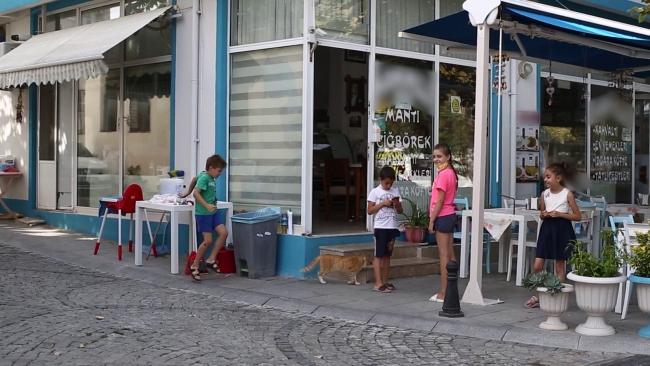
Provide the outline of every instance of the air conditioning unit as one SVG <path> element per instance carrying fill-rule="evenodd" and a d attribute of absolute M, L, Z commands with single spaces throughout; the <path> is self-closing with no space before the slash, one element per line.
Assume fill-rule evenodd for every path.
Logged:
<path fill-rule="evenodd" d="M 20 42 L 1 42 L 0 45 L 0 57 L 4 56 L 5 55 L 23 43 Z"/>

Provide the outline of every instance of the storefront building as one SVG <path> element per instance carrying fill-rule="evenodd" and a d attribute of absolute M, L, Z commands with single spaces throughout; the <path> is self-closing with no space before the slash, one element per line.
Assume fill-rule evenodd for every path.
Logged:
<path fill-rule="evenodd" d="M 147 199 L 156 193 L 160 173 L 172 169 L 199 172 L 206 157 L 214 152 L 228 158 L 228 170 L 218 181 L 218 199 L 232 201 L 236 212 L 253 211 L 271 205 L 293 213 L 292 234 L 279 235 L 278 274 L 295 276 L 319 251 L 319 246 L 371 242 L 372 219 L 365 214 L 365 195 L 377 182 L 378 169 L 386 165 L 394 167 L 399 177 L 394 186 L 422 209 L 427 210 L 433 176 L 431 152 L 437 142 L 450 144 L 459 178 L 458 198 L 471 199 L 473 181 L 484 178 L 489 188 L 485 206 L 501 206 L 501 194 L 521 199 L 539 195 L 539 175 L 546 163 L 567 160 L 585 177 L 584 192 L 593 195 L 603 195 L 612 203 L 633 203 L 635 192 L 647 192 L 650 89 L 643 80 L 631 78 L 622 86 L 622 75 L 601 75 L 553 64 L 524 64 L 512 59 L 504 64 L 501 104 L 493 90 L 488 150 L 481 155 L 489 162 L 488 176 L 473 176 L 475 65 L 473 53 L 400 38 L 400 31 L 462 11 L 462 0 L 308 0 L 255 0 L 177 1 L 181 17 L 169 17 L 169 25 L 151 24 L 104 54 L 109 72 L 96 78 L 23 89 L 24 123 L 14 121 L 19 88 L 0 92 L 9 112 L 0 118 L 0 153 L 11 154 L 21 159 L 22 183 L 6 196 L 14 209 L 27 215 L 41 217 L 51 224 L 95 235 L 99 227 L 96 207 L 99 196 L 118 194 L 128 183 L 142 184 Z M 0 13 L 17 17 L 5 25 L 5 35 L 49 32 L 168 5 L 165 0 L 71 1 L 33 2 L 29 0 L 15 0 L 21 3 L 9 9 L 0 7 Z M 361 191 L 347 194 L 331 187 L 329 159 L 347 159 L 351 187 Z M 199 61 L 193 65 L 193 6 L 201 6 Z M 624 17 L 625 11 L 604 8 L 602 2 L 566 2 L 577 11 L 609 12 Z M 193 70 L 198 70 L 198 127 L 192 129 Z M 534 132 L 519 131 L 523 120 L 532 122 Z M 547 91 L 551 74 L 554 79 L 552 96 Z"/>

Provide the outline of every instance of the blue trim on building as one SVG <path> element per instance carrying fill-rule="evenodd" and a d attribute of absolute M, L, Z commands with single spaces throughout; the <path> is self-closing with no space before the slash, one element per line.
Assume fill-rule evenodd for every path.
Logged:
<path fill-rule="evenodd" d="M 308 237 L 289 235 L 278 235 L 278 241 L 276 265 L 276 274 L 280 276 L 288 276 L 301 278 L 312 277 L 316 276 L 316 269 L 304 274 L 299 271 L 320 254 L 320 246 L 372 243 L 373 239 L 372 233 L 364 235 L 343 236 L 321 237 Z"/>
<path fill-rule="evenodd" d="M 29 173 L 28 182 L 28 202 L 31 207 L 29 208 L 36 208 L 37 196 L 37 174 L 38 134 L 38 86 L 34 84 L 29 86 L 29 130 L 28 134 L 29 154 L 29 165 L 28 169 Z M 41 8 L 33 8 L 30 14 L 30 33 L 33 35 L 37 34 L 38 30 L 38 19 L 41 13 Z"/>
<path fill-rule="evenodd" d="M 56 11 L 62 9 L 70 7 L 78 6 L 79 5 L 93 0 L 58 0 L 60 1 L 53 2 L 49 4 L 47 4 L 46 8 L 48 12 Z"/>
<path fill-rule="evenodd" d="M 171 62 L 172 78 L 171 76 L 170 115 L 170 168 L 171 170 L 175 169 L 175 118 L 176 86 L 176 56 L 177 34 L 177 20 L 175 17 L 172 21 L 172 36 L 171 41 L 172 47 L 171 55 L 172 57 Z M 171 5 L 176 5 L 177 0 L 173 0 Z"/>
<path fill-rule="evenodd" d="M 498 121 L 499 117 L 498 110 L 498 99 L 497 90 L 490 87 L 491 102 L 489 128 L 490 146 L 490 158 L 489 189 L 490 197 L 489 204 L 493 207 L 501 207 L 499 196 L 499 194 L 502 194 L 501 185 L 499 177 L 501 177 L 502 165 L 499 163 L 499 171 L 496 171 L 497 161 L 502 161 L 502 154 L 501 150 L 497 150 L 497 141 L 501 138 L 502 130 L 498 128 L 499 124 Z M 498 68 L 493 63 L 491 75 L 494 75 L 498 74 Z M 500 182 L 496 182 L 498 178 Z"/>
<path fill-rule="evenodd" d="M 40 0 L 2 0 L 0 3 L 0 13 L 26 7 L 37 6 Z"/>
<path fill-rule="evenodd" d="M 217 0 L 216 15 L 217 22 L 216 31 L 216 53 L 216 86 L 215 94 L 216 98 L 215 105 L 215 152 L 225 158 L 228 154 L 227 137 L 227 110 L 228 106 L 227 102 L 228 98 L 227 92 L 229 83 L 228 76 L 228 67 L 229 63 L 228 52 L 228 26 L 229 22 L 228 15 L 228 0 Z M 217 179 L 217 199 L 223 201 L 227 200 L 226 179 Z"/>

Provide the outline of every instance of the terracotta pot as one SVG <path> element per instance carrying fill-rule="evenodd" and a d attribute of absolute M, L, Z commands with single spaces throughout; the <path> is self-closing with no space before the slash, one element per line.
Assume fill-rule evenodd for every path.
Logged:
<path fill-rule="evenodd" d="M 415 227 L 411 232 L 411 228 L 412 229 L 410 225 L 404 225 L 406 238 L 407 242 L 412 243 L 423 243 L 427 228 L 421 227 Z"/>
<path fill-rule="evenodd" d="M 566 277 L 575 282 L 574 286 L 576 295 L 576 300 L 578 307 L 588 315 L 587 321 L 576 328 L 576 332 L 580 334 L 594 336 L 604 336 L 616 334 L 615 328 L 605 323 L 604 314 L 613 311 L 615 307 L 619 289 L 619 285 L 628 279 L 622 275 L 615 277 L 600 278 L 580 276 L 571 272 Z"/>
<path fill-rule="evenodd" d="M 539 291 L 539 301 L 540 309 L 548 315 L 548 319 L 540 324 L 539 327 L 546 330 L 559 331 L 568 329 L 567 325 L 560 320 L 560 315 L 568 310 L 570 293 L 574 292 L 574 286 L 569 284 L 563 284 L 562 293 L 551 294 L 547 292 L 547 288 L 541 287 L 536 289 Z"/>
<path fill-rule="evenodd" d="M 650 278 L 643 277 L 639 277 L 634 275 L 629 275 L 629 281 L 633 283 L 636 290 L 638 305 L 639 309 L 645 313 L 645 314 L 650 315 Z M 638 330 L 638 335 L 646 338 L 650 338 L 650 325 Z"/>

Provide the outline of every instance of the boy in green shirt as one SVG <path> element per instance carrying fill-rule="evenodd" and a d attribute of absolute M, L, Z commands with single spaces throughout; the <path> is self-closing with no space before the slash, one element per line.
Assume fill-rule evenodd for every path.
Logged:
<path fill-rule="evenodd" d="M 208 248 L 212 242 L 212 232 L 215 231 L 218 236 L 214 247 L 209 257 L 206 261 L 207 268 L 219 274 L 218 264 L 216 258 L 219 251 L 223 246 L 228 236 L 228 231 L 220 220 L 216 206 L 216 185 L 215 180 L 221 175 L 223 170 L 228 166 L 225 160 L 218 155 L 213 155 L 206 160 L 206 170 L 193 179 L 191 183 L 190 190 L 182 196 L 188 196 L 191 191 L 195 200 L 195 210 L 197 229 L 203 236 L 203 242 L 198 248 L 196 258 L 191 267 L 191 277 L 196 281 L 201 281 L 199 266 L 200 262 Z"/>

